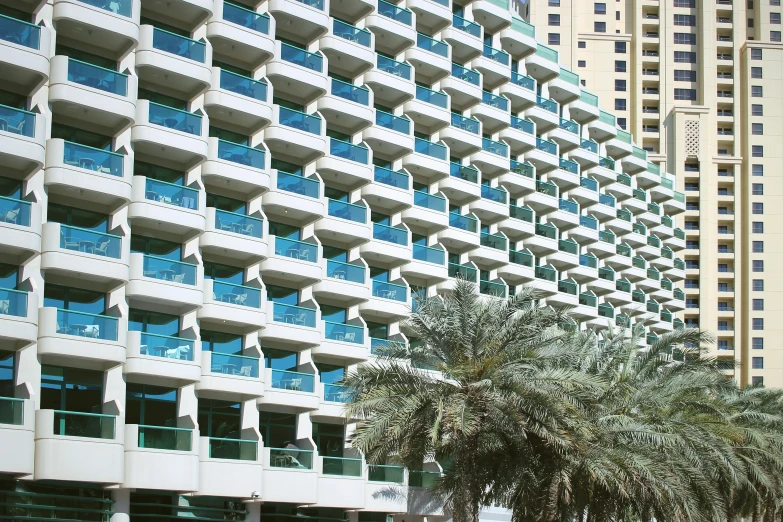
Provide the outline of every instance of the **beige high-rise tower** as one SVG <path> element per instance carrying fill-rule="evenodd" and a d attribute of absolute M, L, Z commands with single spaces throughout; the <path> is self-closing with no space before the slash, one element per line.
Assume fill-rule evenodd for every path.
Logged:
<path fill-rule="evenodd" d="M 583 88 L 598 95 L 604 110 L 611 110 L 649 153 L 649 159 L 676 176 L 677 189 L 686 193 L 687 211 L 679 218 L 686 233 L 685 323 L 715 332 L 717 339 L 713 354 L 726 361 L 727 372 L 732 360 L 737 364 L 735 372 L 738 383 L 783 386 L 783 286 L 780 282 L 783 247 L 780 236 L 783 181 L 780 165 L 783 154 L 781 96 L 783 89 L 783 50 L 780 0 L 653 0 L 604 2 L 561 0 L 534 0 L 522 9 L 538 30 L 539 38 L 559 50 L 562 63 L 580 75 Z"/>

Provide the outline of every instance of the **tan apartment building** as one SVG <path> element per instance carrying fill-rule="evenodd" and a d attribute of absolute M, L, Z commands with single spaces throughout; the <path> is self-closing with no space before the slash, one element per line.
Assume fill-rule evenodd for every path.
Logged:
<path fill-rule="evenodd" d="M 603 109 L 616 113 L 618 126 L 628 129 L 647 151 L 650 160 L 675 176 L 676 188 L 686 194 L 686 212 L 679 218 L 686 233 L 685 323 L 715 332 L 717 341 L 711 354 L 725 360 L 728 372 L 734 359 L 738 383 L 783 386 L 783 345 L 780 340 L 783 321 L 776 321 L 783 306 L 778 274 L 781 224 L 769 216 L 780 214 L 782 189 L 779 165 L 783 150 L 781 136 L 781 83 L 783 51 L 780 0 L 655 0 L 603 2 L 560 0 L 534 0 L 520 10 L 539 31 L 539 38 L 559 50 L 562 64 L 579 74 L 583 88 L 597 95 Z"/>

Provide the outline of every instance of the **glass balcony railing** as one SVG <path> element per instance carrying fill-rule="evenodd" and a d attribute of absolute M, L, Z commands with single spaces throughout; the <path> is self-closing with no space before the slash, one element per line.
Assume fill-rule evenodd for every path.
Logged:
<path fill-rule="evenodd" d="M 504 190 L 500 188 L 492 187 L 488 185 L 481 185 L 481 197 L 488 200 L 504 204 L 506 204 L 508 199 L 508 193 Z"/>
<path fill-rule="evenodd" d="M 579 164 L 574 161 L 562 158 L 559 158 L 559 165 L 560 169 L 564 170 L 573 174 L 579 174 Z"/>
<path fill-rule="evenodd" d="M 630 187 L 631 185 L 631 177 L 623 173 L 618 173 L 617 176 L 617 182 L 625 186 Z"/>
<path fill-rule="evenodd" d="M 444 145 L 420 138 L 416 137 L 415 140 L 415 152 L 427 155 L 436 159 L 443 160 L 447 159 L 446 147 Z"/>
<path fill-rule="evenodd" d="M 196 284 L 196 265 L 180 261 L 144 254 L 143 273 L 144 277 L 193 286 Z"/>
<path fill-rule="evenodd" d="M 420 207 L 440 212 L 446 212 L 446 199 L 440 196 L 417 190 L 414 190 L 414 205 Z"/>
<path fill-rule="evenodd" d="M 375 280 L 373 280 L 373 285 L 372 290 L 373 296 L 385 299 L 387 299 L 399 302 L 407 302 L 407 286 L 402 285 Z"/>
<path fill-rule="evenodd" d="M 448 275 L 453 278 L 460 277 L 474 283 L 477 282 L 477 276 L 478 272 L 475 268 L 454 263 L 448 263 Z"/>
<path fill-rule="evenodd" d="M 534 213 L 532 209 L 525 207 L 519 207 L 515 205 L 509 205 L 509 213 L 510 217 L 524 221 L 529 223 L 533 223 L 534 219 Z"/>
<path fill-rule="evenodd" d="M 29 227 L 31 223 L 31 203 L 23 200 L 8 197 L 0 196 L 0 222 L 12 224 L 20 226 Z"/>
<path fill-rule="evenodd" d="M 541 279 L 552 282 L 556 281 L 557 272 L 551 267 L 547 266 L 535 266 L 535 277 Z"/>
<path fill-rule="evenodd" d="M 377 69 L 384 71 L 395 76 L 401 77 L 407 80 L 411 80 L 411 66 L 406 63 L 397 61 L 391 58 L 385 56 L 379 55 L 377 57 Z M 381 0 L 379 0 L 379 12 L 381 8 L 381 3 L 386 3 Z"/>
<path fill-rule="evenodd" d="M 409 471 L 409 486 L 414 487 L 432 488 L 436 485 L 440 478 L 440 473 L 424 471 Z"/>
<path fill-rule="evenodd" d="M 150 124 L 158 125 L 170 129 L 197 136 L 201 136 L 202 119 L 201 115 L 163 105 L 150 101 L 149 106 L 148 120 Z"/>
<path fill-rule="evenodd" d="M 362 459 L 350 458 L 323 456 L 323 475 L 330 475 L 356 477 L 362 476 Z"/>
<path fill-rule="evenodd" d="M 232 72 L 225 69 L 221 69 L 220 80 L 220 88 L 237 94 L 261 101 L 266 101 L 267 97 L 267 90 L 268 86 L 265 82 L 246 77 Z"/>
<path fill-rule="evenodd" d="M 452 76 L 467 82 L 473 85 L 480 86 L 481 82 L 479 73 L 456 63 L 452 63 Z"/>
<path fill-rule="evenodd" d="M 317 115 L 311 115 L 292 109 L 280 106 L 279 109 L 279 122 L 280 124 L 317 135 L 321 133 L 321 118 Z"/>
<path fill-rule="evenodd" d="M 109 316 L 63 309 L 57 309 L 57 334 L 83 337 L 108 341 L 118 341 L 118 318 Z"/>
<path fill-rule="evenodd" d="M 561 239 L 558 242 L 558 247 L 559 251 L 564 252 L 570 254 L 577 255 L 579 247 L 573 240 Z"/>
<path fill-rule="evenodd" d="M 325 328 L 324 333 L 326 338 L 334 341 L 360 344 L 364 344 L 364 328 L 360 326 L 356 325 L 328 321 L 324 321 Z"/>
<path fill-rule="evenodd" d="M 489 138 L 484 137 L 482 140 L 482 150 L 503 157 L 508 157 L 508 146 L 505 142 L 495 141 Z"/>
<path fill-rule="evenodd" d="M 664 278 L 665 279 L 661 279 L 660 284 L 661 282 L 661 288 L 665 290 L 672 291 L 673 287 L 673 284 L 671 280 Z"/>
<path fill-rule="evenodd" d="M 275 254 L 300 260 L 314 263 L 318 262 L 318 246 L 315 244 L 283 237 L 275 236 Z"/>
<path fill-rule="evenodd" d="M 583 90 L 582 89 L 580 97 L 580 101 L 584 102 L 595 107 L 598 107 L 598 96 Z"/>
<path fill-rule="evenodd" d="M 304 450 L 296 448 L 270 448 L 270 466 L 276 468 L 311 469 L 313 469 L 313 458 L 314 452 L 310 450 Z"/>
<path fill-rule="evenodd" d="M 298 65 L 305 68 L 319 72 L 323 72 L 323 58 L 320 54 L 311 52 L 289 44 L 281 41 L 281 49 L 280 58 L 284 61 Z"/>
<path fill-rule="evenodd" d="M 673 292 L 673 296 L 675 300 L 680 300 L 680 301 L 684 300 L 685 296 L 684 292 L 680 289 L 674 289 Z"/>
<path fill-rule="evenodd" d="M 373 235 L 374 239 L 405 246 L 408 244 L 408 234 L 407 230 L 377 223 L 373 223 Z"/>
<path fill-rule="evenodd" d="M 648 268 L 647 271 L 647 278 L 653 280 L 657 281 L 660 280 L 660 272 L 657 270 L 653 268 Z"/>
<path fill-rule="evenodd" d="M 314 328 L 316 324 L 316 311 L 315 309 L 275 302 L 273 306 L 273 321 L 305 327 Z"/>
<path fill-rule="evenodd" d="M 332 138 L 330 138 L 330 154 L 337 157 L 364 164 L 369 164 L 369 153 L 367 147 Z"/>
<path fill-rule="evenodd" d="M 289 390 L 310 393 L 314 393 L 315 376 L 312 374 L 286 370 L 272 369 L 272 388 Z"/>
<path fill-rule="evenodd" d="M 392 19 L 407 25 L 412 25 L 412 12 L 407 9 L 398 7 L 397 5 L 387 2 L 384 0 L 378 0 L 378 11 L 381 15 Z"/>
<path fill-rule="evenodd" d="M 631 321 L 629 316 L 621 314 L 620 314 L 616 316 L 615 320 L 615 324 L 620 327 L 629 328 L 631 325 Z"/>
<path fill-rule="evenodd" d="M 254 168 L 261 170 L 265 169 L 265 150 L 244 145 L 223 140 L 218 140 L 218 157 L 223 160 Z"/>
<path fill-rule="evenodd" d="M 633 189 L 633 198 L 638 200 L 644 202 L 647 200 L 645 191 L 637 188 L 638 189 Z"/>
<path fill-rule="evenodd" d="M 580 293 L 578 299 L 579 304 L 582 305 L 592 307 L 597 307 L 597 297 L 591 293 Z"/>
<path fill-rule="evenodd" d="M 213 280 L 213 300 L 252 308 L 260 308 L 261 304 L 261 290 L 258 288 L 231 283 L 215 280 Z"/>
<path fill-rule="evenodd" d="M 477 23 L 466 19 L 453 13 L 453 18 L 452 27 L 463 31 L 480 39 L 481 35 L 481 26 Z"/>
<path fill-rule="evenodd" d="M 653 164 L 655 163 L 648 162 L 647 167 L 648 172 L 660 176 L 660 166 L 657 164 Z"/>
<path fill-rule="evenodd" d="M 657 302 L 653 301 L 648 301 L 646 307 L 648 312 L 658 313 L 660 310 L 660 306 Z"/>
<path fill-rule="evenodd" d="M 655 236 L 648 236 L 647 241 L 648 246 L 659 248 L 661 247 L 661 242 L 659 238 Z"/>
<path fill-rule="evenodd" d="M 684 240 L 685 238 L 685 234 L 683 230 L 679 228 L 675 228 L 673 232 L 674 238 Z"/>
<path fill-rule="evenodd" d="M 599 114 L 599 121 L 607 124 L 614 127 L 616 124 L 616 117 L 613 115 L 602 110 Z"/>
<path fill-rule="evenodd" d="M 666 259 L 673 260 L 674 258 L 674 254 L 672 250 L 667 247 L 665 247 L 661 249 L 661 257 L 665 258 Z"/>
<path fill-rule="evenodd" d="M 333 19 L 333 34 L 336 36 L 369 48 L 371 45 L 371 33 L 366 29 L 357 27 L 337 19 Z"/>
<path fill-rule="evenodd" d="M 507 239 L 503 236 L 487 233 L 481 233 L 480 240 L 480 244 L 494 249 L 503 250 L 507 250 Z"/>
<path fill-rule="evenodd" d="M 28 292 L 15 289 L 0 288 L 0 315 L 19 317 L 27 317 L 28 296 Z"/>
<path fill-rule="evenodd" d="M 331 78 L 331 94 L 347 100 L 352 101 L 367 106 L 369 105 L 369 89 L 363 86 L 359 86 L 333 78 Z"/>
<path fill-rule="evenodd" d="M 383 167 L 376 166 L 374 172 L 374 180 L 380 183 L 400 188 L 406 190 L 409 188 L 410 178 L 406 173 L 394 171 Z"/>
<path fill-rule="evenodd" d="M 595 217 L 591 216 L 582 215 L 580 218 L 580 225 L 589 229 L 594 230 L 598 230 L 598 221 Z"/>
<path fill-rule="evenodd" d="M 495 297 L 506 298 L 506 286 L 502 283 L 484 280 L 479 281 L 479 290 L 481 294 L 486 295 L 490 295 Z"/>
<path fill-rule="evenodd" d="M 512 17 L 511 28 L 516 31 L 524 35 L 535 38 L 535 26 L 521 19 L 522 18 Z"/>
<path fill-rule="evenodd" d="M 611 170 L 615 170 L 615 162 L 613 159 L 605 157 L 599 157 L 599 165 L 602 167 L 607 168 Z"/>
<path fill-rule="evenodd" d="M 554 49 L 547 46 L 539 43 L 536 50 L 536 54 L 557 64 L 558 62 L 558 52 Z"/>
<path fill-rule="evenodd" d="M 324 402 L 345 403 L 350 402 L 351 399 L 350 394 L 344 386 L 336 384 L 324 384 Z M 328 457 L 324 457 L 325 460 Z"/>
<path fill-rule="evenodd" d="M 478 223 L 476 219 L 470 216 L 462 215 L 453 212 L 449 214 L 449 223 L 451 227 L 463 230 L 474 233 L 477 232 L 478 227 Z"/>
<path fill-rule="evenodd" d="M 645 259 L 639 256 L 635 256 L 634 258 L 633 256 L 632 263 L 633 267 L 642 269 L 646 269 L 646 263 Z"/>
<path fill-rule="evenodd" d="M 224 2 L 223 7 L 223 20 L 230 22 L 263 34 L 269 34 L 269 16 L 266 14 L 259 13 L 238 5 Z"/>
<path fill-rule="evenodd" d="M 429 103 L 442 108 L 448 108 L 448 97 L 444 92 L 436 91 L 420 85 L 416 85 L 416 99 Z"/>
<path fill-rule="evenodd" d="M 536 105 L 541 108 L 549 112 L 557 114 L 558 112 L 558 104 L 556 101 L 539 96 L 537 96 L 536 101 Z"/>
<path fill-rule="evenodd" d="M 119 259 L 121 255 L 121 237 L 116 235 L 60 224 L 60 248 L 63 249 L 86 253 L 115 259 Z"/>
<path fill-rule="evenodd" d="M 614 197 L 612 195 L 608 194 L 599 194 L 599 203 L 612 207 L 615 207 L 616 201 Z"/>
<path fill-rule="evenodd" d="M 598 143 L 594 141 L 586 139 L 582 139 L 581 141 L 580 148 L 597 154 L 598 152 Z"/>
<path fill-rule="evenodd" d="M 638 223 L 633 223 L 632 228 L 633 232 L 638 233 L 644 235 L 646 235 L 647 230 L 645 225 L 643 223 L 637 222 Z"/>
<path fill-rule="evenodd" d="M 608 318 L 614 318 L 614 309 L 611 305 L 607 304 L 601 304 L 597 306 L 598 310 L 598 316 Z"/>
<path fill-rule="evenodd" d="M 228 354 L 216 352 L 212 352 L 210 373 L 223 374 L 253 378 L 259 378 L 260 359 L 256 357 L 252 357 L 234 354 Z"/>
<path fill-rule="evenodd" d="M 510 170 L 514 173 L 522 175 L 531 179 L 535 177 L 535 167 L 531 164 L 518 162 L 514 160 L 511 160 Z"/>
<path fill-rule="evenodd" d="M 365 283 L 366 272 L 364 266 L 329 259 L 327 262 L 327 277 L 337 279 L 358 283 Z"/>
<path fill-rule="evenodd" d="M 647 151 L 642 148 L 635 146 L 633 146 L 632 151 L 632 156 L 645 161 L 647 160 Z"/>
<path fill-rule="evenodd" d="M 554 183 L 537 180 L 536 183 L 536 188 L 537 192 L 545 194 L 549 196 L 557 197 L 557 187 Z"/>
<path fill-rule="evenodd" d="M 68 436 L 103 439 L 114 439 L 116 427 L 116 416 L 103 414 L 58 410 L 54 410 L 53 421 L 53 433 L 57 436 Z"/>
<path fill-rule="evenodd" d="M 509 100 L 502 96 L 496 95 L 490 92 L 484 91 L 482 93 L 482 102 L 487 105 L 504 111 L 508 111 L 509 104 Z"/>
<path fill-rule="evenodd" d="M 553 155 L 557 155 L 557 144 L 554 142 L 546 140 L 542 138 L 536 137 L 536 148 L 542 151 Z"/>
<path fill-rule="evenodd" d="M 559 75 L 559 79 L 576 86 L 580 86 L 579 75 L 561 67 Z"/>
<path fill-rule="evenodd" d="M 674 181 L 672 179 L 668 178 L 662 178 L 661 181 L 661 186 L 668 189 L 673 190 Z"/>
<path fill-rule="evenodd" d="M 653 214 L 660 216 L 661 212 L 661 210 L 660 206 L 654 203 L 648 203 L 647 210 Z"/>
<path fill-rule="evenodd" d="M 151 178 L 146 178 L 145 187 L 145 198 L 148 200 L 192 210 L 198 210 L 199 204 L 199 190 L 183 185 L 165 182 Z"/>
<path fill-rule="evenodd" d="M 252 440 L 232 439 L 209 437 L 209 458 L 230 460 L 251 461 L 258 461 L 258 441 Z"/>
<path fill-rule="evenodd" d="M 561 118 L 560 121 L 559 128 L 578 135 L 579 130 L 579 126 L 575 121 L 568 120 Z"/>
<path fill-rule="evenodd" d="M 483 56 L 487 58 L 497 62 L 508 67 L 509 63 L 509 54 L 502 50 L 494 48 L 490 46 L 485 44 L 483 50 Z"/>
<path fill-rule="evenodd" d="M 534 267 L 534 257 L 531 253 L 523 251 L 513 251 L 512 249 L 509 253 L 509 262 L 515 264 L 530 267 Z"/>
<path fill-rule="evenodd" d="M 63 162 L 67 165 L 104 174 L 122 177 L 124 173 L 124 155 L 114 152 L 65 141 L 64 145 Z"/>
<path fill-rule="evenodd" d="M 522 87 L 531 91 L 535 91 L 536 82 L 533 78 L 529 76 L 523 75 L 515 71 L 512 71 L 511 76 L 511 82 L 518 86 Z"/>
<path fill-rule="evenodd" d="M 617 281 L 615 286 L 616 290 L 624 292 L 631 292 L 631 285 L 629 281 L 622 279 Z"/>
<path fill-rule="evenodd" d="M 404 483 L 404 467 L 391 465 L 368 465 L 368 480 L 372 482 L 380 482 L 401 484 Z"/>
<path fill-rule="evenodd" d="M 618 219 L 620 219 L 624 221 L 630 222 L 632 218 L 632 216 L 631 212 L 627 209 L 622 208 L 624 209 L 618 209 L 616 213 Z"/>
<path fill-rule="evenodd" d="M 452 126 L 475 134 L 479 134 L 480 130 L 480 125 L 478 120 L 472 118 L 468 118 L 456 113 L 451 113 L 451 122 Z"/>
<path fill-rule="evenodd" d="M 577 203 L 573 201 L 561 199 L 559 201 L 559 209 L 574 214 L 579 214 L 579 207 Z"/>
<path fill-rule="evenodd" d="M 618 129 L 616 138 L 620 141 L 625 143 L 627 144 L 631 144 L 632 142 L 632 137 L 631 133 L 620 129 Z"/>
<path fill-rule="evenodd" d="M 323 11 L 324 9 L 324 1 L 322 0 L 296 0 L 306 5 Z"/>
<path fill-rule="evenodd" d="M 328 214 L 331 216 L 359 223 L 366 223 L 367 219 L 367 211 L 366 207 L 338 200 L 328 199 Z"/>
<path fill-rule="evenodd" d="M 427 35 L 418 32 L 417 37 L 417 47 L 434 53 L 443 57 L 448 57 L 448 51 L 449 47 L 447 43 L 435 39 Z"/>
<path fill-rule="evenodd" d="M 512 115 L 510 119 L 510 123 L 511 127 L 524 132 L 532 135 L 535 134 L 535 124 L 530 120 L 525 119 L 517 117 Z"/>
<path fill-rule="evenodd" d="M 407 117 L 398 116 L 376 109 L 376 124 L 382 127 L 396 131 L 405 134 L 410 134 L 410 121 Z"/>
<path fill-rule="evenodd" d="M 612 244 L 615 244 L 616 240 L 615 234 L 608 230 L 601 230 L 599 233 L 599 240 L 605 242 Z"/>
<path fill-rule="evenodd" d="M 0 39 L 36 50 L 40 50 L 40 27 L 36 25 L 14 18 L 0 14 Z"/>
<path fill-rule="evenodd" d="M 413 244 L 413 258 L 420 261 L 441 265 L 445 265 L 446 256 L 444 250 L 423 245 Z"/>
<path fill-rule="evenodd" d="M 619 255 L 626 257 L 630 257 L 631 255 L 631 249 L 628 245 L 624 244 L 620 244 L 616 245 L 616 254 Z"/>
<path fill-rule="evenodd" d="M 294 193 L 308 197 L 315 198 L 320 197 L 320 182 L 316 179 L 307 178 L 303 176 L 287 173 L 282 171 L 278 171 L 277 176 L 277 188 L 285 191 Z"/>
<path fill-rule="evenodd" d="M 179 428 L 163 426 L 138 425 L 138 444 L 140 448 L 156 449 L 174 451 L 183 451 L 187 452 L 192 451 L 192 430 L 188 428 Z"/>
<path fill-rule="evenodd" d="M 674 268 L 680 270 L 685 270 L 685 264 L 683 260 L 679 259 L 675 259 L 673 263 Z"/>
<path fill-rule="evenodd" d="M 206 55 L 206 47 L 205 43 L 164 30 L 154 26 L 153 31 L 153 39 L 152 46 L 156 49 L 201 63 L 205 63 Z"/>
<path fill-rule="evenodd" d="M 140 354 L 155 357 L 159 357 L 176 360 L 193 361 L 194 357 L 195 341 L 191 339 L 157 334 L 145 332 L 140 332 Z"/>
<path fill-rule="evenodd" d="M 71 58 L 68 58 L 68 81 L 114 94 L 119 96 L 126 97 L 128 88 L 128 75 Z"/>
<path fill-rule="evenodd" d="M 580 177 L 580 185 L 585 188 L 592 191 L 598 191 L 598 183 L 595 179 L 586 177 Z"/>
<path fill-rule="evenodd" d="M 403 342 L 377 338 L 371 338 L 371 353 L 374 355 L 379 355 L 402 354 L 406 352 L 406 346 Z"/>
<path fill-rule="evenodd" d="M 682 192 L 674 191 L 674 200 L 680 203 L 684 203 L 685 201 L 685 196 Z"/>
<path fill-rule="evenodd" d="M 35 126 L 36 114 L 32 112 L 3 105 L 0 104 L 0 131 L 20 135 L 31 138 L 35 136 Z"/>
<path fill-rule="evenodd" d="M 596 257 L 592 255 L 584 254 L 580 254 L 579 258 L 579 262 L 580 266 L 585 266 L 591 268 L 598 268 L 598 261 Z"/>
<path fill-rule="evenodd" d="M 19 398 L 7 397 L 0 397 L 0 424 L 11 425 L 18 425 L 20 426 L 24 424 L 24 400 Z"/>

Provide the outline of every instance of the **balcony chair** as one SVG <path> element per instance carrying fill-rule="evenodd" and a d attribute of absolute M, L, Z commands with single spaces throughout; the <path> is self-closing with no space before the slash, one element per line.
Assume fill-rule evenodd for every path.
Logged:
<path fill-rule="evenodd" d="M 111 242 L 110 238 L 105 240 L 106 241 L 99 242 L 93 250 L 93 254 L 99 254 L 104 256 L 108 256 L 108 249 Z"/>
<path fill-rule="evenodd" d="M 83 337 L 87 337 L 98 338 L 100 334 L 100 329 L 99 325 L 86 325 L 82 332 Z"/>
<path fill-rule="evenodd" d="M 180 283 L 184 283 L 185 274 L 175 274 L 172 279 L 173 282 Z"/>
<path fill-rule="evenodd" d="M 301 391 L 301 387 L 303 379 L 301 378 L 294 378 L 287 380 L 285 383 L 285 389 L 290 390 L 297 391 Z"/>
<path fill-rule="evenodd" d="M 10 300 L 0 300 L 0 314 L 2 314 L 6 315 L 10 313 Z"/>
<path fill-rule="evenodd" d="M 344 335 L 343 341 L 352 343 L 356 342 L 355 340 L 356 336 L 356 332 L 349 332 Z"/>
<path fill-rule="evenodd" d="M 17 217 L 20 211 L 20 209 L 16 208 L 18 209 L 8 210 L 2 218 L 4 222 L 16 224 L 17 222 Z"/>
<path fill-rule="evenodd" d="M 75 250 L 79 250 L 80 246 L 78 241 L 71 240 L 71 238 L 67 237 L 61 229 L 61 241 L 63 248 L 68 249 Z"/>
<path fill-rule="evenodd" d="M 252 377 L 252 367 L 250 366 L 242 366 L 239 371 L 239 375 L 247 377 Z"/>

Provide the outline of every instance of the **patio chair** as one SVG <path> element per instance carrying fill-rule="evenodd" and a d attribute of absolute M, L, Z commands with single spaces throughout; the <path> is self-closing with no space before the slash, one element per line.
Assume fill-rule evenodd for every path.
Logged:
<path fill-rule="evenodd" d="M 286 382 L 285 388 L 289 390 L 297 391 L 301 391 L 302 378 L 292 378 Z"/>
<path fill-rule="evenodd" d="M 108 256 L 108 248 L 111 240 L 107 239 L 105 241 L 99 242 L 93 250 L 93 253 L 105 256 Z"/>
<path fill-rule="evenodd" d="M 0 300 L 0 314 L 9 314 L 10 312 L 10 300 Z"/>
<path fill-rule="evenodd" d="M 100 334 L 99 333 L 100 330 L 99 325 L 86 325 L 83 331 L 83 335 L 86 337 L 98 338 Z"/>
<path fill-rule="evenodd" d="M 387 299 L 395 299 L 397 290 L 389 290 L 386 296 Z"/>
<path fill-rule="evenodd" d="M 242 305 L 244 306 L 248 296 L 248 294 L 244 293 L 246 294 L 235 294 L 235 299 L 234 304 L 238 305 Z"/>
<path fill-rule="evenodd" d="M 241 226 L 239 233 L 245 235 L 252 235 L 252 230 L 254 225 L 253 223 L 249 223 Z"/>
<path fill-rule="evenodd" d="M 56 325 L 57 331 L 56 329 L 56 333 L 61 334 L 69 334 L 71 333 L 70 329 L 68 325 L 64 325 L 57 321 Z"/>
<path fill-rule="evenodd" d="M 184 281 L 185 274 L 175 274 L 172 279 L 173 282 L 179 283 L 183 283 Z"/>
<path fill-rule="evenodd" d="M 295 319 L 295 324 L 305 326 L 306 324 L 306 320 L 307 314 L 306 312 L 302 312 L 298 314 L 298 315 Z"/>
<path fill-rule="evenodd" d="M 218 217 L 217 219 L 218 221 L 220 230 L 229 231 L 233 231 L 233 227 L 231 223 L 227 222 L 225 222 Z"/>
<path fill-rule="evenodd" d="M 70 238 L 66 236 L 64 232 L 61 229 L 61 237 L 62 241 L 61 242 L 64 248 L 66 249 L 79 250 L 80 246 L 78 241 L 71 240 Z"/>
<path fill-rule="evenodd" d="M 239 371 L 239 375 L 247 377 L 252 377 L 252 367 L 250 366 L 242 366 Z"/>
<path fill-rule="evenodd" d="M 153 268 L 151 269 L 147 269 L 143 270 L 143 276 L 145 277 L 156 278 L 158 277 L 158 273 L 157 269 Z"/>
<path fill-rule="evenodd" d="M 16 208 L 18 209 L 8 210 L 2 218 L 4 222 L 6 222 L 16 224 L 17 222 L 17 217 L 20 211 L 20 209 Z"/>
<path fill-rule="evenodd" d="M 356 334 L 356 332 L 350 332 L 345 334 L 343 341 L 348 342 L 355 342 Z"/>
<path fill-rule="evenodd" d="M 309 250 L 300 250 L 299 255 L 299 259 L 307 261 L 309 260 Z"/>

